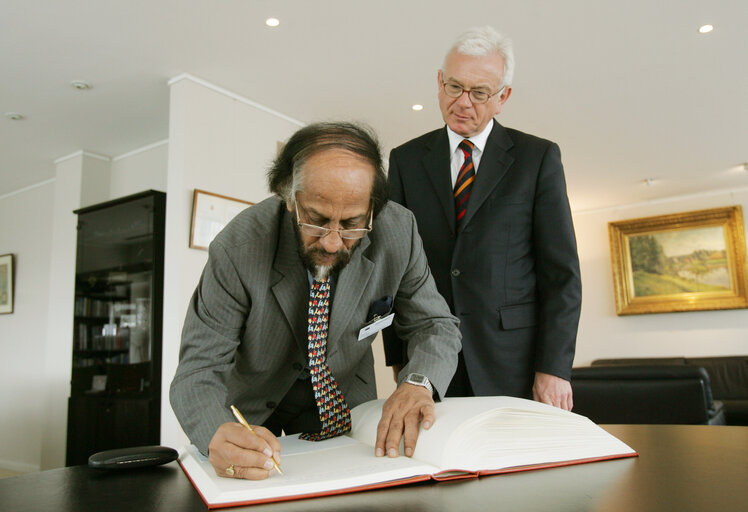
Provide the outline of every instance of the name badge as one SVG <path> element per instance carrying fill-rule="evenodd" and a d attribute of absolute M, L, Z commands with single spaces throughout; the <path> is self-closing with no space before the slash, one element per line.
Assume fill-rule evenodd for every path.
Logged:
<path fill-rule="evenodd" d="M 394 319 L 395 313 L 390 313 L 390 314 L 375 321 L 366 325 L 360 330 L 358 338 L 359 341 L 370 336 L 387 327 L 391 325 Z"/>

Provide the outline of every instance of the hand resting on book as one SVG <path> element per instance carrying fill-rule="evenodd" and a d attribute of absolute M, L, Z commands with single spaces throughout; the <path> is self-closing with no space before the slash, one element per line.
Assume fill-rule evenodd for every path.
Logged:
<path fill-rule="evenodd" d="M 261 426 L 253 426 L 255 434 L 239 423 L 230 422 L 223 424 L 218 428 L 209 445 L 209 460 L 217 475 L 222 476 L 252 480 L 260 480 L 268 478 L 273 470 L 273 457 L 280 465 L 280 455 L 281 445 L 277 438 L 267 429 Z M 227 471 L 229 467 L 232 471 Z"/>
<path fill-rule="evenodd" d="M 279 438 L 284 454 L 282 474 L 264 480 L 250 482 L 221 477 L 194 445 L 180 450 L 180 463 L 209 508 L 263 503 L 388 487 L 429 480 L 438 481 L 460 479 L 603 460 L 636 456 L 634 450 L 585 417 L 542 403 L 512 396 L 446 398 L 432 407 L 437 419 L 429 430 L 421 431 L 412 457 L 374 457 L 372 453 L 383 414 L 384 399 L 359 404 L 351 410 L 352 429 L 344 435 L 318 442 L 303 441 L 294 435 Z M 600 475 L 610 471 L 616 464 L 600 466 Z M 632 469 L 630 463 L 621 466 L 617 474 Z"/>
<path fill-rule="evenodd" d="M 222 423 L 209 443 L 209 461 L 218 476 L 255 480 L 266 480 L 273 471 L 273 457 L 280 464 L 280 456 L 281 444 L 271 431 L 261 426 L 253 426 L 254 434 L 237 422 Z M 415 449 L 420 425 L 428 430 L 435 421 L 433 397 L 425 387 L 402 383 L 383 405 L 381 418 L 377 427 L 377 438 L 375 446 L 375 455 L 379 457 L 386 455 L 397 458 L 402 438 L 405 455 L 411 457 Z"/>
<path fill-rule="evenodd" d="M 534 400 L 540 402 L 560 408 L 567 411 L 571 411 L 573 407 L 573 403 L 572 390 L 570 382 L 562 378 L 549 374 L 540 372 L 536 372 L 532 390 Z"/>
<path fill-rule="evenodd" d="M 382 415 L 377 428 L 377 435 L 375 447 L 375 455 L 380 457 L 386 454 L 390 457 L 398 457 L 401 437 L 403 441 L 405 455 L 411 457 L 415 448 L 419 430 L 419 425 L 428 430 L 434 422 L 434 403 L 431 392 L 423 387 L 403 382 L 387 400 L 382 409 Z"/>

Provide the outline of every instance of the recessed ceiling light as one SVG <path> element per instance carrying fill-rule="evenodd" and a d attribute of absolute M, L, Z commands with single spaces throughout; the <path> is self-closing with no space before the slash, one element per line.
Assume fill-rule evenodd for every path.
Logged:
<path fill-rule="evenodd" d="M 273 17 L 269 18 L 265 21 L 265 24 L 270 27 L 277 27 L 280 23 L 280 21 L 276 18 L 271 18 Z"/>
<path fill-rule="evenodd" d="M 22 114 L 17 112 L 5 112 L 4 114 L 8 119 L 16 121 L 18 120 L 22 120 L 26 117 Z"/>
<path fill-rule="evenodd" d="M 741 177 L 741 179 L 745 176 L 748 171 L 748 162 L 744 162 L 732 166 L 723 170 L 724 174 L 728 175 L 739 176 Z"/>
<path fill-rule="evenodd" d="M 75 80 L 70 83 L 73 88 L 80 90 L 87 90 L 92 88 L 91 84 L 85 81 L 81 80 Z"/>
<path fill-rule="evenodd" d="M 707 24 L 700 27 L 699 30 L 700 33 L 705 34 L 713 31 L 714 30 L 714 26 L 709 24 Z"/>
<path fill-rule="evenodd" d="M 423 110 L 424 106 L 419 104 L 415 104 L 410 108 L 415 111 L 419 111 Z"/>

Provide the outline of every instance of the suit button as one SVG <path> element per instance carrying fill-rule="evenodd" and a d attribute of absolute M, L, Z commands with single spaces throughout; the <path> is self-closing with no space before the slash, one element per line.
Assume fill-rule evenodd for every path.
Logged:
<path fill-rule="evenodd" d="M 303 365 L 297 362 L 293 364 L 292 367 L 295 371 L 299 371 L 303 369 Z"/>
<path fill-rule="evenodd" d="M 451 272 L 452 276 L 454 277 L 458 277 L 461 273 L 462 272 L 458 269 L 453 269 Z"/>
<path fill-rule="evenodd" d="M 268 401 L 266 404 L 266 407 L 270 409 L 275 409 L 277 405 L 276 402 L 272 401 Z"/>

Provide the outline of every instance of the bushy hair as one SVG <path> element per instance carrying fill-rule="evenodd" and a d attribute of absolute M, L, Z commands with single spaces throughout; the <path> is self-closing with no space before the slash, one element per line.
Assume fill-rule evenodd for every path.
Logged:
<path fill-rule="evenodd" d="M 370 128 L 347 122 L 322 122 L 308 125 L 294 133 L 284 146 L 267 173 L 268 185 L 270 190 L 287 202 L 294 202 L 295 193 L 302 189 L 304 165 L 311 156 L 319 152 L 332 149 L 342 149 L 353 153 L 367 161 L 374 167 L 375 173 L 371 194 L 372 206 L 374 217 L 378 214 L 387 202 L 388 191 L 386 175 L 384 171 L 381 149 L 375 134 Z"/>

